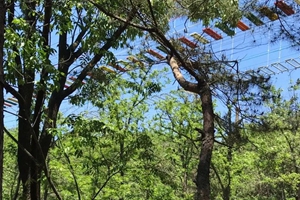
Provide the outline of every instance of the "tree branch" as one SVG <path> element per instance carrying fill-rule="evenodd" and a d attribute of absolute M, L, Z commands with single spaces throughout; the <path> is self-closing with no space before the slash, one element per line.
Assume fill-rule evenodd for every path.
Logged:
<path fill-rule="evenodd" d="M 21 181 L 20 174 L 18 174 L 17 181 L 17 183 L 14 194 L 12 199 L 15 200 L 17 200 L 19 195 L 20 183 Z"/>
<path fill-rule="evenodd" d="M 194 93 L 199 94 L 199 91 L 198 84 L 187 81 L 183 76 L 181 72 L 177 63 L 177 62 L 174 57 L 171 57 L 168 61 L 168 63 L 170 66 L 172 70 L 173 74 L 175 78 L 178 82 L 181 87 L 186 90 Z"/>
<path fill-rule="evenodd" d="M 74 172 L 74 169 L 71 163 L 71 161 L 69 157 L 65 151 L 64 154 L 64 155 L 69 165 L 71 174 L 72 174 L 74 181 L 75 185 L 78 198 L 78 200 L 81 200 L 80 190 L 79 187 L 76 176 Z"/>
<path fill-rule="evenodd" d="M 127 20 L 119 16 L 117 16 L 111 13 L 105 9 L 100 5 L 91 0 L 88 0 L 89 2 L 95 6 L 95 7 L 106 15 L 113 18 L 126 24 L 141 30 L 151 32 L 153 32 L 157 29 L 155 28 L 151 28 L 143 26 L 140 25 Z"/>
<path fill-rule="evenodd" d="M 72 53 L 74 52 L 79 45 L 82 40 L 88 29 L 87 29 L 85 26 L 78 35 L 74 42 L 71 44 L 68 50 Z"/>
<path fill-rule="evenodd" d="M 211 166 L 216 175 L 222 189 L 223 192 L 225 188 L 223 184 L 220 176 L 218 172 L 217 171 L 217 170 L 214 165 L 215 164 L 211 163 Z"/>
<path fill-rule="evenodd" d="M 0 80 L 0 84 L 5 88 L 5 90 L 11 94 L 17 99 L 19 104 L 22 103 L 24 104 L 25 101 L 21 94 L 5 81 L 4 80 Z"/>
<path fill-rule="evenodd" d="M 14 136 L 4 127 L 4 129 L 3 127 L 5 133 L 14 141 L 23 152 L 25 152 L 30 159 L 35 162 L 35 164 L 39 166 L 39 165 L 38 161 L 34 158 L 28 150 L 24 148 Z"/>
<path fill-rule="evenodd" d="M 36 142 L 38 149 L 42 158 L 42 163 L 40 164 L 19 142 L 19 141 L 14 138 L 5 127 L 4 130 L 12 140 L 18 144 L 19 148 L 23 151 L 34 161 L 37 166 L 43 166 L 43 170 L 48 181 L 50 185 L 58 200 L 62 200 L 62 198 L 59 193 L 54 184 L 50 176 L 50 174 L 47 165 L 45 156 L 43 153 L 43 151 L 40 142 L 39 142 L 36 134 L 35 133 L 30 121 L 28 116 L 23 116 L 25 122 L 29 124 L 31 135 L 34 141 L 35 142 Z"/>
<path fill-rule="evenodd" d="M 44 39 L 45 44 L 48 45 L 49 38 L 50 26 L 50 21 L 52 14 L 52 0 L 45 0 L 44 6 L 45 8 L 44 20 L 43 25 L 42 35 Z"/>
<path fill-rule="evenodd" d="M 40 166 L 41 166 L 50 185 L 57 198 L 57 199 L 62 200 L 62 199 L 56 188 L 53 183 L 51 178 L 50 177 L 49 172 L 47 166 L 45 157 L 42 151 L 42 149 L 37 137 L 37 135 L 35 132 L 33 127 L 32 126 L 30 121 L 28 119 L 30 118 L 27 116 L 22 116 L 26 119 L 24 119 L 25 123 L 28 123 L 28 127 L 30 128 L 30 134 L 34 141 L 37 145 L 38 149 L 40 152 L 42 159 L 41 163 L 37 162 L 39 161 L 35 159 L 32 154 L 29 153 L 21 144 L 18 140 L 14 139 L 10 133 L 5 129 L 5 131 L 16 143 L 17 141 L 18 146 L 21 150 L 25 152 L 26 156 L 27 154 L 29 158 L 34 161 L 35 165 L 39 167 Z"/>
<path fill-rule="evenodd" d="M 4 146 L 4 129 L 3 131 L 4 125 L 4 110 L 3 112 L 4 104 L 4 96 L 3 89 L 4 89 L 3 85 L 1 85 L 0 90 L 0 197 L 2 200 L 3 192 L 3 178 L 4 158 L 4 150 L 3 152 Z M 4 37 L 5 17 L 6 13 L 5 2 L 6 1 L 2 0 L 0 2 L 0 78 L 1 82 L 4 82 L 4 69 L 3 65 L 4 51 Z"/>
<path fill-rule="evenodd" d="M 62 98 L 65 98 L 77 89 L 79 84 L 81 83 L 86 76 L 88 72 L 92 70 L 96 64 L 100 61 L 104 54 L 113 44 L 124 32 L 128 27 L 129 26 L 129 22 L 133 19 L 136 12 L 136 11 L 137 10 L 133 9 L 126 20 L 126 22 L 117 29 L 114 33 L 101 48 L 99 51 L 101 53 L 96 54 L 93 58 L 81 72 L 77 78 L 77 79 L 70 87 L 65 90 L 62 91 Z"/>
<path fill-rule="evenodd" d="M 91 3 L 96 7 L 102 12 L 108 16 L 127 24 L 140 30 L 146 31 L 153 35 L 156 39 L 160 40 L 166 47 L 170 48 L 171 52 L 171 54 L 174 54 L 186 71 L 187 70 L 190 74 L 190 75 L 194 77 L 200 84 L 203 84 L 204 83 L 203 79 L 188 66 L 185 63 L 178 52 L 168 39 L 159 31 L 159 28 L 155 20 L 154 16 L 153 11 L 151 12 L 155 25 L 155 27 L 151 27 L 141 26 L 141 25 L 126 21 L 126 20 L 121 17 L 115 15 L 111 13 L 105 9 L 100 5 L 91 0 L 87 0 Z M 152 9 L 151 3 L 150 1 L 150 6 Z"/>
<path fill-rule="evenodd" d="M 157 29 L 158 25 L 155 18 L 154 13 L 151 2 L 151 0 L 147 0 L 149 7 L 150 12 L 155 26 Z"/>
<path fill-rule="evenodd" d="M 42 86 L 37 93 L 37 94 L 34 111 L 34 124 L 33 124 L 35 132 L 37 135 L 39 133 L 40 121 L 41 121 L 42 105 L 44 104 L 45 96 L 45 92 L 46 94 L 44 87 L 46 87 L 45 80 L 48 75 L 48 73 L 44 66 L 41 72 L 40 79 L 40 83 L 43 87 Z M 46 0 L 44 3 L 45 10 L 43 26 L 42 34 L 43 40 L 43 49 L 46 53 L 47 57 L 47 61 L 46 62 L 50 63 L 49 59 L 49 55 L 50 56 L 48 47 L 50 46 L 49 43 L 50 23 L 51 18 L 52 14 L 52 0 Z"/>
<path fill-rule="evenodd" d="M 186 71 L 197 80 L 199 84 L 203 85 L 205 84 L 203 78 L 196 73 L 190 66 L 186 65 L 186 63 L 182 58 L 178 52 L 175 48 L 173 44 L 167 39 L 163 33 L 162 33 L 157 29 L 154 34 L 153 34 L 155 38 L 156 38 L 161 41 L 160 42 L 171 50 L 171 54 L 168 56 L 172 57 L 175 56 L 178 60 L 179 62 Z"/>
<path fill-rule="evenodd" d="M 109 175 L 109 176 L 98 190 L 94 196 L 93 196 L 92 200 L 95 200 L 96 198 L 102 190 L 107 184 L 111 178 L 115 175 L 121 171 L 119 170 L 117 170 L 117 171 Z"/>

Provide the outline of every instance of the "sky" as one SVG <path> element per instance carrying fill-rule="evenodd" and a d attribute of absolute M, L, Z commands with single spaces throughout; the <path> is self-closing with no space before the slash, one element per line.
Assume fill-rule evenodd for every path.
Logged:
<path fill-rule="evenodd" d="M 234 36 L 228 36 L 219 29 L 213 26 L 208 27 L 221 35 L 223 39 L 216 40 L 203 32 L 204 26 L 200 23 L 196 23 L 186 22 L 185 18 L 180 18 L 170 21 L 170 30 L 167 34 L 167 36 L 171 36 L 176 35 L 183 36 L 192 41 L 197 41 L 190 35 L 195 32 L 206 38 L 210 42 L 205 45 L 206 49 L 211 49 L 218 56 L 225 54 L 229 60 L 237 60 L 239 63 L 239 70 L 253 70 L 266 68 L 271 70 L 265 70 L 272 78 L 272 83 L 278 88 L 282 88 L 285 95 L 290 95 L 287 89 L 290 84 L 291 80 L 295 81 L 300 78 L 299 71 L 295 67 L 300 66 L 300 61 L 299 52 L 294 48 L 292 48 L 290 43 L 281 39 L 276 40 L 276 42 L 270 42 L 274 39 L 272 32 L 277 30 L 280 23 L 279 20 L 273 22 L 266 17 L 260 19 L 265 23 L 261 26 L 256 26 L 246 18 L 241 19 L 243 23 L 250 27 L 250 29 L 246 31 L 242 31 L 237 28 L 236 27 Z M 89 103 L 79 109 L 78 107 L 70 105 L 66 100 L 61 107 L 61 112 L 66 115 L 83 110 L 93 111 L 94 109 Z M 17 121 L 15 116 L 5 112 L 5 124 L 8 129 L 17 125 Z M 122 49 L 114 51 L 118 59 L 126 60 L 127 56 L 127 49 Z M 167 93 L 171 90 L 179 88 L 177 84 L 170 84 L 165 87 L 162 92 Z M 150 48 L 165 56 L 165 54 L 157 49 L 157 45 L 153 43 L 150 43 Z M 13 106 L 5 109 L 12 113 L 17 113 L 17 106 Z M 132 45 L 136 47 L 141 46 L 141 40 L 135 40 Z M 284 72 L 279 71 L 274 65 L 283 69 L 287 68 L 288 70 Z M 285 19 L 292 21 L 295 16 L 290 16 Z M 53 43 L 57 43 L 57 38 L 53 37 L 52 40 Z M 157 70 L 164 65 L 156 65 Z M 6 99 L 12 96 L 6 94 Z M 173 80 L 172 74 L 170 72 L 170 78 Z M 293 65 L 288 64 L 293 62 Z"/>

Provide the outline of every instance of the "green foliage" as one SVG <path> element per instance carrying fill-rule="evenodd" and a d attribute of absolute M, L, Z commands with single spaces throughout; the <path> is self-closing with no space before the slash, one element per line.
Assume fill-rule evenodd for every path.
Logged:
<path fill-rule="evenodd" d="M 110 86 L 114 95 L 108 95 L 103 99 L 99 112 L 100 119 L 94 118 L 87 118 L 85 114 L 79 115 L 71 115 L 63 121 L 61 130 L 66 133 L 60 134 L 55 143 L 55 147 L 50 153 L 50 168 L 55 183 L 61 187 L 64 198 L 78 198 L 75 193 L 76 185 L 74 181 L 76 176 L 82 199 L 120 199 L 192 199 L 194 188 L 192 181 L 197 160 L 197 154 L 198 132 L 194 130 L 200 126 L 196 121 L 201 121 L 201 106 L 196 99 L 181 91 L 175 92 L 164 100 L 159 102 L 156 109 L 160 113 L 153 118 L 147 117 L 148 109 L 148 100 L 160 90 L 161 85 L 157 81 L 163 73 L 154 70 L 153 72 L 140 70 L 140 73 L 128 74 L 132 77 L 130 82 L 119 77 Z M 94 93 L 89 98 L 96 106 L 98 101 L 93 101 Z M 197 112 L 185 118 L 192 110 Z M 102 92 L 101 84 L 99 84 L 98 92 Z M 197 104 L 189 104 L 190 100 Z"/>
<path fill-rule="evenodd" d="M 195 188 L 193 181 L 198 158 L 200 138 L 197 129 L 201 129 L 201 105 L 198 98 L 181 90 L 164 95 L 160 94 L 160 100 L 155 103 L 156 115 L 147 117 L 149 107 L 156 98 L 156 92 L 150 92 L 141 88 L 151 89 L 161 74 L 157 72 L 147 72 L 142 72 L 133 74 L 130 82 L 119 77 L 110 83 L 112 95 L 106 95 L 98 111 L 100 117 L 87 117 L 86 112 L 79 115 L 71 115 L 67 118 L 61 118 L 59 128 L 52 132 L 57 135 L 49 157 L 49 167 L 52 179 L 61 192 L 64 199 L 78 199 L 77 186 L 82 199 L 183 199 L 193 199 Z M 298 168 L 299 162 L 299 156 L 298 111 L 297 90 L 291 90 L 294 94 L 291 99 L 287 100 L 282 99 L 279 91 L 272 89 L 274 97 L 268 104 L 270 112 L 263 115 L 260 119 L 261 123 L 245 125 L 245 129 L 242 133 L 248 142 L 240 141 L 235 138 L 234 143 L 230 143 L 225 133 L 223 140 L 218 139 L 221 143 L 231 144 L 232 148 L 217 143 L 214 148 L 213 161 L 213 166 L 211 170 L 212 199 L 223 199 L 224 188 L 229 184 L 231 189 L 230 199 L 280 199 L 283 195 L 287 199 L 292 199 L 297 195 L 300 179 Z M 17 166 L 13 156 L 16 152 L 16 144 L 6 137 L 5 150 L 6 161 L 5 166 L 5 197 L 11 199 L 15 192 L 17 181 L 17 174 L 13 169 Z M 42 192 L 50 199 L 55 199 L 47 181 L 43 179 Z M 88 98 L 92 103 L 92 97 L 99 98 L 94 95 L 102 90 L 102 85 L 98 84 L 99 88 Z M 227 156 L 231 149 L 231 159 Z"/>
<path fill-rule="evenodd" d="M 205 26 L 208 26 L 211 22 L 216 20 L 220 23 L 224 25 L 228 25 L 230 27 L 236 27 L 237 22 L 242 16 L 241 12 L 239 9 L 239 1 L 235 0 L 219 0 L 205 1 L 201 0 L 199 1 L 183 0 L 179 0 L 175 2 L 177 2 L 179 10 L 179 14 L 186 16 L 192 21 L 196 21 L 201 20 Z"/>
<path fill-rule="evenodd" d="M 193 180 L 195 175 L 197 163 L 197 158 L 199 151 L 200 136 L 197 129 L 201 129 L 201 105 L 199 99 L 195 96 L 191 95 L 181 90 L 173 92 L 166 96 L 164 100 L 159 101 L 156 108 L 158 112 L 154 119 L 156 122 L 154 125 L 156 133 L 160 135 L 164 139 L 162 152 L 164 152 L 165 160 L 170 160 L 172 167 L 169 171 L 177 172 L 172 176 L 178 178 L 174 183 L 180 197 L 184 199 L 191 199 L 195 191 Z"/>
<path fill-rule="evenodd" d="M 17 144 L 15 144 L 6 134 L 4 137 L 4 151 L 3 149 L 4 155 L 4 164 L 3 175 L 4 173 L 3 180 L 3 198 L 6 199 L 13 199 L 19 188 L 17 186 L 19 181 L 19 175 L 17 171 L 17 167 L 16 158 L 15 156 L 17 152 Z M 13 136 L 16 136 L 16 130 L 10 130 Z"/>
<path fill-rule="evenodd" d="M 292 199 L 296 197 L 299 186 L 300 178 L 298 168 L 299 142 L 299 137 L 298 122 L 299 124 L 298 112 L 299 104 L 297 100 L 297 90 L 292 90 L 293 94 L 291 99 L 283 99 L 280 90 L 271 89 L 274 98 L 270 98 L 267 105 L 266 113 L 260 117 L 259 123 L 252 123 L 244 127 L 248 130 L 244 131 L 248 142 L 241 146 L 236 146 L 232 147 L 231 162 L 228 158 L 228 147 L 217 145 L 215 148 L 213 163 L 222 182 L 218 178 L 213 172 L 212 187 L 212 191 L 216 198 L 222 198 L 219 192 L 222 189 L 220 184 L 225 183 L 229 180 L 226 168 L 230 167 L 229 175 L 230 175 L 231 198 L 234 199 Z M 296 89 L 295 86 L 290 88 Z"/>
<path fill-rule="evenodd" d="M 88 1 L 71 1 L 61 0 L 53 2 L 49 31 L 43 36 L 45 8 L 40 1 L 35 6 L 37 10 L 30 10 L 24 2 L 15 1 L 17 11 L 11 22 L 7 23 L 5 34 L 5 65 L 6 81 L 13 86 L 19 86 L 18 91 L 29 85 L 35 90 L 35 95 L 39 91 L 45 92 L 45 103 L 61 90 L 64 95 L 63 87 L 68 74 L 77 77 L 84 69 L 92 74 L 85 84 L 77 83 L 77 92 L 70 97 L 70 102 L 78 106 L 88 103 L 97 109 L 94 117 L 88 112 L 66 116 L 58 116 L 57 127 L 49 127 L 45 129 L 54 142 L 47 160 L 51 178 L 64 199 L 192 199 L 195 191 L 194 178 L 198 160 L 201 137 L 202 112 L 200 99 L 181 90 L 162 95 L 164 74 L 165 70 L 157 70 L 143 62 L 142 56 L 138 56 L 139 62 L 118 62 L 114 55 L 115 49 L 130 47 L 129 42 L 145 35 L 142 31 L 129 25 L 117 38 L 111 38 L 124 23 L 98 10 Z M 192 66 L 192 70 L 204 77 L 211 87 L 223 90 L 222 98 L 236 102 L 246 103 L 242 106 L 254 105 L 257 111 L 266 99 L 271 111 L 259 118 L 260 124 L 247 124 L 243 133 L 239 132 L 241 124 L 231 127 L 231 114 L 223 119 L 223 130 L 219 126 L 215 136 L 218 142 L 226 145 L 216 144 L 214 152 L 211 173 L 212 198 L 222 199 L 227 186 L 231 188 L 230 199 L 269 199 L 292 198 L 296 196 L 300 186 L 299 165 L 299 107 L 297 95 L 287 101 L 280 98 L 280 91 L 270 90 L 267 77 L 255 76 L 253 71 L 248 71 L 236 78 L 236 73 L 230 73 L 234 66 L 224 66 L 216 62 L 211 63 L 211 57 L 200 57 L 206 52 L 190 51 L 183 49 L 182 56 L 201 64 Z M 193 21 L 203 20 L 204 26 L 216 21 L 221 27 L 233 28 L 241 17 L 237 1 L 180 1 L 138 0 L 122 1 L 100 0 L 93 2 L 101 5 L 103 9 L 126 20 L 130 13 L 134 14 L 132 23 L 149 28 L 155 27 L 164 33 L 168 31 L 168 23 L 171 16 L 183 14 Z M 19 177 L 15 156 L 19 147 L 9 139 L 5 137 L 4 198 L 11 199 L 19 191 L 18 186 Z M 56 122 L 52 115 L 50 120 L 43 102 L 39 109 L 42 113 L 42 121 L 37 122 L 30 118 L 27 123 L 31 125 L 37 123 L 41 125 Z M 111 73 L 96 65 L 113 65 L 120 64 L 129 71 L 125 73 Z M 56 199 L 46 178 L 42 176 L 42 192 L 46 199 Z M 47 38 L 55 35 L 59 37 L 58 44 L 46 43 Z M 26 112 L 32 115 L 34 106 L 38 104 L 30 96 L 31 109 Z M 28 22 L 28 16 L 37 17 L 34 26 Z M 291 88 L 293 92 L 298 88 L 299 83 Z M 109 45 L 108 51 L 103 49 L 103 45 Z M 22 129 L 18 135 L 27 134 Z M 257 98 L 257 91 L 264 95 Z M 40 138 L 46 134 L 39 133 Z M 22 92 L 27 95 L 27 89 Z M 80 33 L 84 34 L 80 40 Z"/>
<path fill-rule="evenodd" d="M 61 103 L 76 90 L 80 93 L 71 100 L 78 105 L 82 105 L 86 100 L 80 91 L 83 79 L 87 77 L 87 73 L 98 73 L 97 77 L 90 79 L 87 84 L 90 90 L 100 82 L 102 89 L 106 99 L 97 100 L 96 96 L 87 100 L 91 101 L 95 105 L 104 106 L 107 110 L 103 110 L 103 116 L 112 117 L 113 121 L 103 120 L 113 133 L 118 133 L 112 138 L 128 143 L 124 138 L 129 132 L 137 129 L 139 124 L 131 123 L 130 116 L 143 118 L 148 109 L 146 104 L 139 103 L 144 99 L 133 96 L 137 94 L 151 95 L 161 89 L 161 83 L 147 81 L 143 88 L 137 85 L 141 78 L 132 72 L 127 80 L 101 72 L 96 69 L 98 64 L 107 65 L 116 61 L 114 54 L 115 49 L 128 46 L 128 42 L 142 36 L 143 32 L 96 9 L 90 1 L 61 1 L 14 1 L 8 6 L 5 27 L 5 64 L 5 74 L 6 88 L 12 95 L 18 98 L 20 119 L 18 123 L 18 137 L 20 144 L 17 155 L 20 174 L 22 178 L 23 196 L 27 198 L 40 199 L 38 192 L 34 193 L 33 188 L 39 189 L 39 177 L 43 168 L 44 159 L 51 146 L 51 141 L 61 139 L 69 127 L 65 127 L 61 130 L 56 127 L 59 110 Z M 127 20 L 141 23 L 138 19 L 139 10 L 146 10 L 147 0 L 138 7 L 139 2 L 127 1 L 105 1 L 97 1 L 109 12 L 119 15 Z M 75 144 L 97 146 L 91 142 L 99 140 L 99 135 L 84 135 L 80 135 L 82 141 L 74 141 Z M 136 102 L 130 106 L 139 108 L 141 113 L 136 112 L 131 114 L 129 109 L 124 113 L 115 111 L 120 107 L 125 108 L 132 101 Z M 163 11 L 167 8 L 159 8 L 155 16 L 161 19 L 161 24 L 168 24 L 168 19 Z M 78 118 L 76 120 L 86 126 L 85 132 L 90 132 L 98 124 L 94 122 L 87 122 Z M 32 162 L 21 149 L 21 146 L 25 147 L 39 163 L 39 166 Z M 77 80 L 66 90 L 67 80 L 73 75 Z M 77 145 L 73 152 L 76 156 L 85 155 Z M 120 166 L 116 166 L 116 170 L 122 169 L 125 162 L 128 158 L 124 155 Z M 124 92 L 130 93 L 131 97 L 123 102 Z M 36 152 L 40 151 L 40 145 L 43 150 L 44 156 L 39 156 Z M 118 83 L 125 86 L 119 90 L 115 90 Z M 107 95 L 115 93 L 116 98 L 112 98 Z M 135 146 L 128 145 L 130 153 Z M 34 140 L 33 134 L 37 135 L 38 142 Z M 143 77 L 149 72 L 145 71 L 140 75 Z M 98 88 L 94 93 L 101 96 Z M 126 119 L 125 123 L 118 123 L 122 119 Z M 119 80 L 112 84 L 111 79 Z M 73 148 L 67 148 L 66 152 L 71 151 Z M 136 90 L 136 94 L 131 94 L 132 90 Z M 30 188 L 30 195 L 25 191 Z M 79 131 L 77 126 L 73 131 Z M 35 172 L 29 173 L 35 167 Z M 72 200 L 74 193 L 70 192 Z M 87 92 L 86 87 L 81 90 Z M 128 130 L 123 131 L 125 125 Z M 69 163 L 69 170 L 73 170 Z M 70 174 L 74 177 L 74 172 Z"/>
<path fill-rule="evenodd" d="M 60 136 L 56 143 L 58 148 L 55 149 L 51 155 L 58 156 L 50 162 L 51 170 L 59 176 L 53 178 L 61 185 L 61 181 L 57 178 L 65 174 L 76 174 L 80 190 L 85 199 L 91 199 L 94 197 L 104 199 L 118 198 L 133 199 L 152 199 L 163 198 L 174 195 L 174 191 L 165 183 L 167 171 L 163 170 L 157 157 L 157 153 L 154 147 L 155 137 L 151 132 L 147 131 L 145 121 L 148 110 L 148 106 L 146 100 L 152 95 L 160 91 L 161 84 L 155 81 L 159 79 L 160 73 L 140 70 L 140 73 L 129 73 L 130 81 L 117 76 L 110 84 L 110 91 L 113 95 L 106 95 L 101 100 L 101 104 L 98 104 L 97 91 L 100 95 L 103 91 L 102 84 L 93 84 L 94 93 L 87 93 L 86 99 L 99 106 L 99 115 L 101 119 L 92 119 L 81 116 L 71 115 L 63 122 L 70 127 L 65 129 L 70 131 Z M 72 179 L 66 180 L 64 192 L 65 197 L 74 198 L 72 191 L 75 187 Z M 90 91 L 89 85 L 82 90 Z M 64 167 L 62 170 L 60 166 L 69 166 L 69 169 Z M 70 160 L 70 162 L 65 158 L 67 155 Z M 71 170 L 71 164 L 75 170 Z"/>

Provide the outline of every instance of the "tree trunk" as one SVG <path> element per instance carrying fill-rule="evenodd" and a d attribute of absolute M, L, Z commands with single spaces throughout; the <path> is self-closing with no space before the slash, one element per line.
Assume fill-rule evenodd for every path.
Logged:
<path fill-rule="evenodd" d="M 30 186 L 31 200 L 40 200 L 41 195 L 40 192 L 40 188 L 41 180 L 40 182 L 41 176 L 41 174 L 42 170 L 40 166 L 36 166 L 38 165 L 32 161 L 31 162 L 31 181 Z M 36 142 L 32 141 L 32 149 L 33 147 L 36 151 L 40 150 L 37 148 L 37 146 Z M 42 162 L 39 161 L 40 164 L 43 165 Z M 36 157 L 36 154 L 32 156 Z"/>
<path fill-rule="evenodd" d="M 17 59 L 16 66 L 23 76 L 18 77 L 18 91 L 24 101 L 20 102 L 19 100 L 19 110 L 18 139 L 20 143 L 26 150 L 32 154 L 31 141 L 32 143 L 32 137 L 34 133 L 32 128 L 31 117 L 32 113 L 31 108 L 33 100 L 34 85 L 35 77 L 35 72 L 29 65 L 26 61 L 26 57 L 27 56 L 23 57 L 18 54 Z M 22 199 L 30 199 L 32 200 L 39 199 L 39 196 L 33 195 L 31 185 L 32 181 L 34 182 L 31 177 L 31 163 L 32 161 L 28 155 L 24 152 L 22 148 L 18 147 L 18 164 L 23 188 L 23 192 Z M 24 18 L 28 24 L 32 28 L 25 31 L 26 37 L 30 38 L 34 33 L 36 26 L 36 17 L 35 13 L 36 7 L 36 1 L 24 0 L 24 6 L 20 7 L 24 14 Z M 15 52 L 19 52 L 18 47 L 15 47 Z"/>
<path fill-rule="evenodd" d="M 300 200 L 300 184 L 298 184 L 297 187 L 298 187 L 297 196 L 296 195 L 295 200 Z"/>
<path fill-rule="evenodd" d="M 228 184 L 227 185 L 223 190 L 223 200 L 230 200 L 231 191 L 231 187 L 230 183 Z M 228 178 L 231 179 L 231 177 Z M 229 182 L 231 181 L 229 180 L 228 180 Z"/>
<path fill-rule="evenodd" d="M 202 140 L 200 158 L 199 157 L 200 162 L 199 162 L 197 171 L 196 180 L 197 191 L 195 196 L 195 200 L 210 200 L 210 177 L 209 179 L 212 153 L 213 149 L 214 141 L 214 117 L 213 108 L 212 95 L 209 86 L 205 86 L 200 93 L 201 103 L 202 101 L 203 123 Z"/>
<path fill-rule="evenodd" d="M 18 138 L 20 145 L 25 148 L 28 152 L 31 152 L 30 143 L 31 145 L 31 132 L 32 134 L 30 119 L 28 119 L 31 113 L 30 113 L 32 97 L 33 89 L 33 87 L 30 88 L 30 85 L 19 85 L 19 92 L 23 98 L 24 99 L 24 103 L 20 103 L 19 106 L 19 113 L 18 134 Z M 31 175 L 30 170 L 31 160 L 29 156 L 24 152 L 22 148 L 18 147 L 18 151 L 17 158 L 20 175 L 20 176 L 22 183 L 23 192 L 22 193 L 22 199 L 33 199 L 31 198 L 30 197 L 30 191 Z"/>
<path fill-rule="evenodd" d="M 201 150 L 195 183 L 196 183 L 197 189 L 194 200 L 210 200 L 210 178 L 209 180 L 211 160 L 214 142 L 214 117 L 212 97 L 211 89 L 207 83 L 204 79 L 197 79 L 198 83 L 193 83 L 186 80 L 182 74 L 179 66 L 175 58 L 171 56 L 168 56 L 168 62 L 172 70 L 174 76 L 177 81 L 182 88 L 188 91 L 193 92 L 200 95 L 202 105 L 203 123 L 203 129 L 201 132 L 202 139 Z"/>

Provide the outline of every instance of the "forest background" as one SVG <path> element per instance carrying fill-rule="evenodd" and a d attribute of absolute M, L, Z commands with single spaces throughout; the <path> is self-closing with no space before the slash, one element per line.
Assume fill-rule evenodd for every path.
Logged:
<path fill-rule="evenodd" d="M 298 89 L 300 82 L 293 73 L 297 65 L 297 56 L 293 57 L 292 52 L 298 52 L 298 45 L 297 2 L 269 1 L 196 1 L 182 0 L 175 1 L 135 0 L 121 1 L 34 1 L 0 0 L 0 81 L 1 89 L 0 102 L 1 106 L 0 113 L 5 116 L 13 115 L 18 118 L 16 127 L 8 127 L 1 117 L 1 177 L 1 199 L 300 199 L 298 118 L 299 114 Z M 239 28 L 242 20 L 248 25 L 249 31 L 236 31 L 236 36 L 230 36 L 207 45 L 200 37 L 192 39 L 188 33 L 193 32 L 192 27 L 184 26 L 183 31 L 173 30 L 169 21 L 178 17 L 179 23 L 201 24 L 196 28 L 199 35 L 209 37 L 200 31 L 199 27 L 218 28 L 228 35 Z M 245 47 L 258 52 L 262 49 L 266 58 L 251 57 Z M 272 85 L 273 78 L 283 71 L 290 74 L 289 78 L 278 77 L 278 84 Z M 71 113 L 63 112 L 64 106 L 75 105 L 79 110 Z M 80 110 L 87 104 L 93 106 L 93 115 Z M 274 63 L 282 63 L 281 68 L 274 74 L 266 69 L 275 70 Z M 148 51 L 159 45 L 162 56 Z M 193 44 L 177 40 L 183 36 L 193 40 Z M 285 70 L 284 64 L 289 64 L 285 58 L 290 58 L 292 68 Z M 267 63 L 265 68 L 256 65 L 265 59 Z M 166 85 L 174 88 L 164 92 Z M 8 102 L 16 104 L 13 111 Z M 282 88 L 288 88 L 288 92 L 283 93 Z M 245 41 L 237 40 L 242 35 Z M 127 57 L 122 61 L 118 60 L 123 56 Z M 240 54 L 232 54 L 240 49 Z"/>

